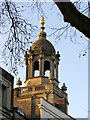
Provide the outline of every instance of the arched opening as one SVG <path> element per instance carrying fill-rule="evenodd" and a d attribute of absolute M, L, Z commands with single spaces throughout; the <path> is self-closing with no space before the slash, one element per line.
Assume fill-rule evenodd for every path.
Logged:
<path fill-rule="evenodd" d="M 34 64 L 34 77 L 39 76 L 39 61 L 35 61 Z"/>
<path fill-rule="evenodd" d="M 50 62 L 49 61 L 45 61 L 44 64 L 44 76 L 49 77 L 50 75 Z"/>

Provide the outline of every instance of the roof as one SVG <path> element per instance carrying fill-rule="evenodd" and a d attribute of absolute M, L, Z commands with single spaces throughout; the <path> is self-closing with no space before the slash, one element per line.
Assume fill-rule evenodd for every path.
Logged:
<path fill-rule="evenodd" d="M 49 112 L 50 113 L 52 113 L 56 116 L 58 116 L 56 117 L 61 119 L 62 120 L 66 120 L 64 119 L 71 120 L 76 120 L 76 119 L 69 115 L 63 112 L 55 106 L 42 97 L 43 98 L 39 98 L 41 99 L 41 103 L 38 105 L 40 105 L 42 109 L 46 109 L 47 111 L 45 115 Z M 44 117 L 44 116 L 43 115 L 43 117 Z M 49 117 L 50 117 L 50 116 L 49 115 Z"/>
<path fill-rule="evenodd" d="M 34 49 L 34 53 L 38 53 L 42 52 L 44 54 L 55 54 L 55 50 L 53 45 L 46 39 L 46 33 L 44 32 L 40 32 L 39 37 L 39 39 L 34 42 L 31 48 L 32 48 L 33 51 Z"/>
<path fill-rule="evenodd" d="M 2 68 L 0 66 L 0 75 L 9 80 L 9 81 L 13 81 L 14 77 Z"/>

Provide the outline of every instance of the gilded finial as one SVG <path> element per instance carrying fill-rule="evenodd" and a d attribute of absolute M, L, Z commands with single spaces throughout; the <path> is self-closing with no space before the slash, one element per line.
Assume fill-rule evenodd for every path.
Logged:
<path fill-rule="evenodd" d="M 42 18 L 40 22 L 41 25 L 40 30 L 41 30 L 39 34 L 39 37 L 43 37 L 46 38 L 46 33 L 44 31 L 45 27 L 44 26 L 45 23 L 44 16 L 41 16 Z"/>
<path fill-rule="evenodd" d="M 43 27 L 45 23 L 44 16 L 40 16 L 42 17 L 42 21 L 41 19 L 40 23 L 42 26 Z"/>

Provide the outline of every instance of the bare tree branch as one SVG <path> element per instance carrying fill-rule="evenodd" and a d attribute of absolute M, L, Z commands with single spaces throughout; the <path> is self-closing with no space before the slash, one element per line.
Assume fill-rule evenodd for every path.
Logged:
<path fill-rule="evenodd" d="M 64 0 L 60 0 L 63 2 L 60 2 L 59 1 L 59 0 L 58 1 L 58 3 L 56 0 L 54 0 L 56 5 L 57 5 L 59 9 L 63 15 L 64 16 L 64 20 L 65 22 L 69 22 L 71 25 L 72 26 L 74 27 L 81 32 L 87 37 L 90 38 L 90 19 L 81 13 L 77 10 L 73 3 L 72 3 L 68 0 L 68 2 L 64 2 L 62 1 Z"/>
<path fill-rule="evenodd" d="M 4 42 L 6 43 L 4 45 L 2 54 L 5 61 L 5 63 L 7 66 L 9 65 L 12 72 L 16 75 L 18 74 L 17 68 L 18 70 L 18 65 L 23 65 L 23 57 L 22 57 L 25 52 L 32 42 L 31 39 L 32 36 L 35 36 L 38 29 L 35 25 L 30 24 L 30 21 L 28 24 L 27 20 L 22 17 L 21 14 L 23 10 L 22 8 L 25 7 L 21 5 L 19 8 L 16 3 L 8 1 L 9 0 L 4 0 L 4 2 L 0 3 L 0 28 L 2 29 L 1 33 L 6 35 L 7 33 L 8 37 Z M 71 3 L 55 2 L 58 7 L 64 16 L 64 20 L 67 22 L 71 23 L 71 26 L 73 26 L 80 31 L 85 35 L 88 37 L 90 37 L 90 26 L 89 28 L 90 23 L 90 19 L 85 16 L 78 11 L 75 6 Z M 31 8 L 31 11 L 37 10 L 38 16 L 39 18 L 42 14 L 43 15 L 46 17 L 42 6 L 47 2 L 40 2 L 40 0 L 33 0 L 35 1 L 31 3 L 26 6 L 27 9 Z M 67 26 L 63 26 L 59 28 L 51 28 L 52 32 L 53 31 L 49 36 L 54 35 L 57 40 L 55 44 L 57 44 L 59 40 L 60 40 L 62 35 L 70 28 L 70 24 L 65 25 Z M 74 37 L 76 34 L 76 30 L 74 33 Z M 86 9 L 82 10 L 84 11 L 88 10 Z M 71 39 L 72 41 L 72 37 L 70 37 Z"/>
<path fill-rule="evenodd" d="M 2 13 L 1 12 L 0 14 L 2 14 L 2 18 L 3 23 L 2 24 L 2 28 L 4 25 L 4 29 L 6 26 L 6 33 L 8 33 L 8 38 L 5 43 L 5 46 L 4 46 L 2 54 L 4 59 L 6 60 L 6 64 L 7 66 L 9 62 L 10 64 L 11 71 L 13 71 L 16 75 L 17 73 L 17 65 L 22 63 L 23 59 L 22 58 L 22 54 L 24 54 L 24 53 L 30 45 L 31 42 L 32 44 L 31 37 L 33 35 L 37 33 L 35 32 L 39 29 L 37 27 L 31 24 L 26 22 L 26 20 L 22 18 L 19 14 L 19 10 L 16 6 L 15 3 L 11 2 L 9 2 L 6 0 L 4 0 L 6 1 L 2 3 Z M 8 26 L 5 25 L 9 24 L 8 25 Z M 5 22 L 4 20 L 5 18 Z M 8 31 L 7 29 L 8 27 Z"/>

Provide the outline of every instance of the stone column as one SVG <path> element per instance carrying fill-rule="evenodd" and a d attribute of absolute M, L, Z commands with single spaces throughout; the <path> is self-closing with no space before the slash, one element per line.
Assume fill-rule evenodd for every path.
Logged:
<path fill-rule="evenodd" d="M 56 63 L 56 80 L 58 80 L 58 63 Z"/>
<path fill-rule="evenodd" d="M 54 64 L 53 59 L 51 59 L 50 66 L 50 75 L 51 79 L 54 78 Z"/>
<path fill-rule="evenodd" d="M 30 77 L 30 59 L 28 59 L 28 80 Z"/>
<path fill-rule="evenodd" d="M 33 69 L 34 69 L 33 66 L 34 68 L 33 62 L 33 58 L 31 56 L 30 63 L 30 77 L 33 77 L 34 76 Z"/>
<path fill-rule="evenodd" d="M 42 76 L 42 57 L 40 57 L 39 62 L 39 76 Z"/>
<path fill-rule="evenodd" d="M 36 101 L 35 96 L 32 96 L 31 99 L 31 118 L 35 118 L 35 113 L 36 105 Z"/>
<path fill-rule="evenodd" d="M 28 61 L 27 57 L 25 61 L 26 63 L 26 81 L 28 78 Z"/>
<path fill-rule="evenodd" d="M 43 77 L 45 73 L 44 72 L 44 59 L 42 57 L 42 75 Z"/>

